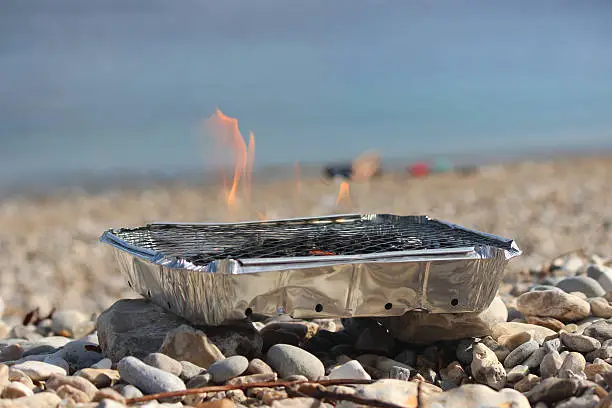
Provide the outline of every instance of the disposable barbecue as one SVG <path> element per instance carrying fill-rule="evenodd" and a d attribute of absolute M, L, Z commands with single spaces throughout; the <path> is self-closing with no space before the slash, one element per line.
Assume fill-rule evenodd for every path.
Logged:
<path fill-rule="evenodd" d="M 298 318 L 379 316 L 397 316 L 413 310 L 441 313 L 479 312 L 485 309 L 493 299 L 501 282 L 505 265 L 521 252 L 514 241 L 423 216 L 401 216 L 386 214 L 351 214 L 319 217 L 231 223 L 155 223 L 136 228 L 110 229 L 100 239 L 111 246 L 130 287 L 153 302 L 197 324 L 217 325 L 241 319 L 253 313 L 268 315 L 286 313 Z"/>

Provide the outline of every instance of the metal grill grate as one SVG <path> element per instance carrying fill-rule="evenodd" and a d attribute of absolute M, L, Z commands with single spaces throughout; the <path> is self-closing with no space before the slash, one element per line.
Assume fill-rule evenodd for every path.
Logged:
<path fill-rule="evenodd" d="M 377 215 L 333 217 L 227 224 L 153 224 L 145 227 L 111 231 L 115 236 L 131 245 L 160 253 L 168 257 L 181 258 L 198 265 L 204 265 L 216 260 L 231 259 L 302 257 L 306 256 L 374 254 L 385 252 L 433 249 L 444 249 L 485 245 L 507 250 L 511 248 L 511 241 L 504 241 L 482 234 L 451 226 L 425 217 L 410 216 Z"/>

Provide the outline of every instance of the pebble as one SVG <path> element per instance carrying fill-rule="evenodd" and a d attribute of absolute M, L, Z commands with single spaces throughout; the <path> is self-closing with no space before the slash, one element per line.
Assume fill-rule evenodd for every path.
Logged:
<path fill-rule="evenodd" d="M 434 407 L 456 408 L 473 407 L 499 407 L 530 408 L 529 402 L 525 396 L 515 390 L 506 388 L 500 391 L 493 390 L 484 385 L 478 384 L 465 384 L 467 385 L 444 392 L 432 395 L 427 402 L 427 406 Z M 419 406 L 418 403 L 413 406 Z"/>
<path fill-rule="evenodd" d="M 87 334 L 87 330 L 82 329 L 82 324 L 90 321 L 89 316 L 77 310 L 60 310 L 53 313 L 51 321 L 51 329 L 55 334 L 65 333 L 70 337 L 76 338 L 81 337 Z"/>
<path fill-rule="evenodd" d="M 468 377 L 460 363 L 457 361 L 452 361 L 449 365 L 445 367 L 440 370 L 440 376 L 443 381 L 449 381 L 455 384 L 455 385 L 459 385 Z"/>
<path fill-rule="evenodd" d="M 62 385 L 55 390 L 55 391 L 60 398 L 65 399 L 70 399 L 77 403 L 83 403 L 88 402 L 92 399 L 86 393 L 76 388 L 69 385 Z"/>
<path fill-rule="evenodd" d="M 112 367 L 112 361 L 108 358 L 103 358 L 103 359 L 92 365 L 90 368 L 97 369 L 111 369 Z"/>
<path fill-rule="evenodd" d="M 30 396 L 34 395 L 32 389 L 22 383 L 17 381 L 13 381 L 8 384 L 2 393 L 2 398 L 13 399 Z"/>
<path fill-rule="evenodd" d="M 544 290 L 546 291 L 531 292 L 525 293 L 518 297 L 517 302 L 517 308 L 524 316 L 528 315 L 546 317 L 552 317 L 563 322 L 570 322 L 582 319 L 590 315 L 590 306 L 588 302 L 578 297 L 555 290 Z"/>
<path fill-rule="evenodd" d="M 41 392 L 31 396 L 23 397 L 15 399 L 10 400 L 6 400 L 6 404 L 4 401 L 0 400 L 0 408 L 57 408 L 61 401 L 61 399 L 56 393 L 52 392 Z"/>
<path fill-rule="evenodd" d="M 407 381 L 409 380 L 411 375 L 411 371 L 410 370 L 403 367 L 395 366 L 394 366 L 389 369 L 387 374 L 387 378 L 400 380 Z"/>
<path fill-rule="evenodd" d="M 531 404 L 539 402 L 549 403 L 553 403 L 565 400 L 580 393 L 585 387 L 581 381 L 574 379 L 566 379 L 552 377 L 544 379 L 530 390 L 526 394 Z"/>
<path fill-rule="evenodd" d="M 79 390 L 87 395 L 91 399 L 97 391 L 96 386 L 84 378 L 77 376 L 71 376 L 59 375 L 53 374 L 55 375 L 50 376 L 45 385 L 48 389 L 52 390 L 56 390 L 63 386 L 70 386 L 74 388 Z"/>
<path fill-rule="evenodd" d="M 256 382 L 261 382 L 276 381 L 278 378 L 277 374 L 272 372 L 272 373 L 255 374 L 243 376 L 236 377 L 231 379 L 226 382 L 227 385 L 243 385 Z M 300 376 L 306 380 L 308 380 L 304 376 Z M 286 380 L 291 381 L 291 378 Z"/>
<path fill-rule="evenodd" d="M 529 358 L 539 347 L 538 341 L 533 340 L 529 340 L 513 350 L 506 358 L 504 361 L 504 368 L 511 368 L 515 366 L 520 364 Z"/>
<path fill-rule="evenodd" d="M 520 392 L 526 392 L 530 390 L 537 384 L 541 381 L 540 377 L 537 376 L 533 374 L 527 374 L 524 378 L 520 380 L 514 385 L 514 389 Z"/>
<path fill-rule="evenodd" d="M 583 374 L 586 366 L 586 360 L 584 356 L 580 353 L 576 352 L 570 352 L 563 360 L 561 367 L 559 369 L 558 376 L 561 378 L 570 378 L 573 376 L 579 376 Z"/>
<path fill-rule="evenodd" d="M 495 353 L 499 361 L 504 361 L 507 356 L 511 350 L 504 346 L 499 343 L 491 337 L 487 336 L 480 341 L 484 344 Z"/>
<path fill-rule="evenodd" d="M 208 373 L 203 373 L 205 374 L 200 374 L 193 377 L 187 381 L 186 386 L 186 387 L 190 389 L 193 388 L 198 388 L 203 387 L 209 385 L 212 379 L 211 375 Z"/>
<path fill-rule="evenodd" d="M 471 370 L 475 381 L 489 386 L 494 389 L 498 390 L 504 387 L 506 380 L 506 372 L 503 365 L 498 360 L 494 352 L 492 351 L 482 343 L 478 343 L 473 346 L 473 359 L 471 365 Z"/>
<path fill-rule="evenodd" d="M 109 369 L 105 369 L 85 368 L 76 372 L 74 375 L 75 376 L 81 377 L 87 380 L 99 388 L 109 387 L 114 384 L 120 380 L 120 375 L 117 370 Z"/>
<path fill-rule="evenodd" d="M 22 347 L 18 344 L 13 344 L 6 347 L 7 348 L 0 349 L 0 362 L 16 360 L 20 359 L 23 355 L 24 351 Z"/>
<path fill-rule="evenodd" d="M 605 373 L 612 371 L 612 365 L 601 359 L 597 358 L 593 363 L 586 365 L 584 371 L 586 375 L 587 379 L 593 381 L 596 375 L 602 375 Z"/>
<path fill-rule="evenodd" d="M 581 292 L 588 298 L 604 296 L 606 292 L 596 280 L 588 276 L 582 275 L 568 277 L 558 282 L 556 286 L 568 293 L 573 292 Z"/>
<path fill-rule="evenodd" d="M 552 330 L 557 332 L 565 327 L 564 323 L 552 317 L 525 316 L 525 318 L 527 323 L 537 325 L 548 328 Z"/>
<path fill-rule="evenodd" d="M 201 367 L 188 361 L 180 361 L 182 368 L 181 372 L 179 376 L 183 381 L 187 381 L 197 375 L 205 371 L 206 370 Z"/>
<path fill-rule="evenodd" d="M 186 325 L 182 325 L 167 334 L 162 345 L 158 351 L 177 360 L 182 360 L 189 361 L 197 365 L 206 369 L 215 362 L 226 358 L 216 345 L 209 341 L 208 336 L 203 332 Z"/>
<path fill-rule="evenodd" d="M 121 388 L 120 393 L 124 398 L 128 399 L 139 398 L 143 396 L 143 393 L 138 388 L 133 385 L 129 384 L 128 384 Z"/>
<path fill-rule="evenodd" d="M 597 408 L 600 402 L 600 398 L 596 395 L 591 394 L 589 395 L 585 395 L 578 397 L 572 397 L 555 405 L 555 408 Z"/>
<path fill-rule="evenodd" d="M 521 380 L 529 374 L 529 367 L 525 365 L 517 365 L 511 369 L 507 373 L 507 381 L 511 383 L 515 383 Z"/>
<path fill-rule="evenodd" d="M 587 269 L 587 275 L 592 278 L 598 281 L 598 282 L 603 288 L 607 292 L 612 291 L 612 268 L 607 266 L 591 264 Z"/>
<path fill-rule="evenodd" d="M 250 361 L 246 372 L 248 374 L 269 374 L 273 373 L 273 371 L 271 367 L 261 359 L 255 358 Z"/>
<path fill-rule="evenodd" d="M 555 331 L 544 327 L 526 323 L 514 322 L 504 322 L 496 325 L 492 327 L 492 337 L 502 344 L 500 341 L 501 336 L 508 335 L 512 335 L 523 332 L 526 332 L 531 334 L 533 340 L 534 340 L 541 344 L 548 338 L 557 334 Z"/>
<path fill-rule="evenodd" d="M 362 331 L 354 345 L 355 350 L 362 352 L 369 352 L 383 354 L 388 354 L 395 348 L 395 340 L 391 334 L 382 326 L 372 326 L 374 327 L 369 327 Z"/>
<path fill-rule="evenodd" d="M 510 351 L 512 351 L 521 345 L 533 339 L 532 333 L 524 331 L 513 334 L 503 335 L 498 338 L 499 344 L 502 345 Z"/>
<path fill-rule="evenodd" d="M 323 365 L 320 360 L 313 355 L 302 349 L 291 345 L 282 344 L 278 344 L 273 346 L 268 350 L 267 355 L 266 362 L 278 373 L 281 378 L 296 374 L 304 375 L 311 380 L 315 380 L 325 374 L 325 370 Z"/>
<path fill-rule="evenodd" d="M 539 368 L 540 365 L 544 357 L 549 351 L 549 349 L 543 346 L 533 352 L 522 364 L 533 370 Z"/>
<path fill-rule="evenodd" d="M 57 353 L 59 356 L 68 362 L 71 372 L 77 371 L 83 368 L 88 368 L 103 359 L 104 356 L 99 352 L 99 346 L 95 343 L 83 340 L 77 340 L 66 343 Z"/>
<path fill-rule="evenodd" d="M 247 370 L 249 363 L 248 359 L 243 356 L 232 356 L 225 359 L 217 361 L 210 366 L 207 371 L 211 376 L 213 382 L 219 384 L 223 383 L 228 380 L 239 376 Z"/>
<path fill-rule="evenodd" d="M 603 342 L 609 339 L 612 339 L 612 325 L 606 321 L 600 321 L 592 324 L 585 329 L 583 333 L 584 335 L 589 336 Z"/>
<path fill-rule="evenodd" d="M 328 376 L 331 379 L 361 379 L 370 380 L 371 376 L 366 372 L 360 363 L 356 360 L 351 360 L 341 365 L 336 367 L 331 370 Z"/>
<path fill-rule="evenodd" d="M 149 366 L 138 359 L 134 357 L 128 356 L 120 360 L 118 364 L 118 370 L 122 379 L 138 388 L 148 394 L 173 391 L 178 391 L 186 389 L 185 385 L 180 378 L 172 374 L 154 367 Z"/>
<path fill-rule="evenodd" d="M 563 362 L 562 358 L 558 352 L 554 350 L 545 355 L 540 365 L 540 373 L 542 378 L 546 378 L 553 377 L 557 374 Z"/>
<path fill-rule="evenodd" d="M 564 346 L 566 346 L 569 350 L 576 351 L 583 353 L 587 353 L 595 350 L 601 348 L 601 342 L 594 338 L 584 335 L 571 333 L 561 332 L 560 338 Z"/>
<path fill-rule="evenodd" d="M 457 358 L 462 364 L 466 365 L 471 364 L 473 357 L 473 349 L 474 339 L 464 339 L 459 341 L 457 345 L 455 355 L 456 353 Z M 413 360 L 416 361 L 416 353 Z M 408 365 L 413 365 L 413 363 Z"/>
<path fill-rule="evenodd" d="M 59 374 L 66 375 L 67 371 L 63 368 L 59 367 L 56 365 L 43 362 L 39 361 L 26 361 L 26 362 L 15 364 L 12 368 L 19 370 L 23 372 L 30 377 L 33 381 L 43 381 L 49 378 L 53 374 Z"/>
<path fill-rule="evenodd" d="M 92 399 L 95 402 L 99 402 L 105 399 L 113 400 L 123 404 L 125 403 L 126 398 L 117 391 L 111 388 L 102 388 L 95 393 Z"/>
<path fill-rule="evenodd" d="M 151 366 L 165 371 L 180 377 L 183 367 L 180 362 L 161 353 L 151 353 L 142 359 L 142 362 Z"/>
<path fill-rule="evenodd" d="M 591 307 L 591 315 L 596 317 L 607 318 L 605 319 L 612 318 L 612 307 L 606 299 L 602 297 L 598 297 L 589 299 L 588 300 Z"/>

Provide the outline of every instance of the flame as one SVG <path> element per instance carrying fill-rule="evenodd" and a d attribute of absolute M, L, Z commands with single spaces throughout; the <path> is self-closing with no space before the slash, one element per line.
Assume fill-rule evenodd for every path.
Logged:
<path fill-rule="evenodd" d="M 233 206 L 236 202 L 238 185 L 242 177 L 245 182 L 244 187 L 248 198 L 250 198 L 252 171 L 255 150 L 255 143 L 253 131 L 250 134 L 248 148 L 239 129 L 238 120 L 224 114 L 221 110 L 217 108 L 214 114 L 209 117 L 205 122 L 206 126 L 215 139 L 224 147 L 228 147 L 233 154 L 234 164 L 234 171 L 232 183 L 230 188 L 224 187 L 226 192 L 226 199 L 228 206 Z M 224 186 L 226 186 L 226 180 L 223 176 Z"/>
<path fill-rule="evenodd" d="M 349 205 L 351 204 L 350 191 L 349 187 L 349 183 L 345 181 L 343 181 L 340 185 L 339 193 L 338 194 L 336 200 L 336 206 L 340 205 L 341 203 L 345 202 Z"/>

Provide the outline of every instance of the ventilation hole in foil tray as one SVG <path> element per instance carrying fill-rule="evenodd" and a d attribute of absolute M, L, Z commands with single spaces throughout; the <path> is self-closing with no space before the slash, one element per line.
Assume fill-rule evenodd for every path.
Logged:
<path fill-rule="evenodd" d="M 386 303 L 384 307 L 387 310 L 393 309 L 391 308 L 393 307 L 392 303 Z"/>
<path fill-rule="evenodd" d="M 245 308 L 245 316 L 248 317 L 252 314 L 252 310 L 251 308 L 247 308 L 246 310 Z"/>
<path fill-rule="evenodd" d="M 456 298 L 453 298 L 451 301 L 451 305 L 453 306 L 457 306 L 459 302 L 460 301 Z"/>
<path fill-rule="evenodd" d="M 318 312 L 322 312 L 323 310 L 323 305 L 319 304 L 318 303 L 315 307 L 315 311 Z"/>

